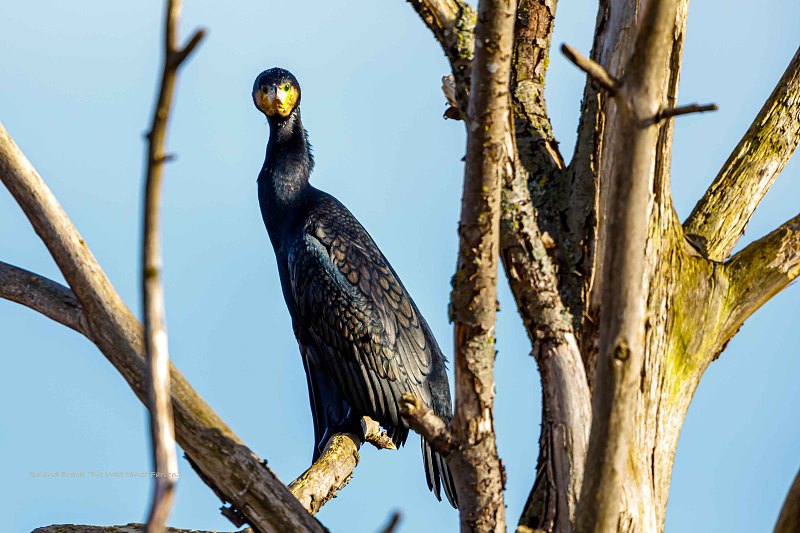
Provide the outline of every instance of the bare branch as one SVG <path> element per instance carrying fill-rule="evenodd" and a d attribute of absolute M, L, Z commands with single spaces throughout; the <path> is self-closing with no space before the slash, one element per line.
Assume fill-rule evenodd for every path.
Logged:
<path fill-rule="evenodd" d="M 717 104 L 706 104 L 702 105 L 694 103 L 688 105 L 660 110 L 651 120 L 648 124 L 654 124 L 673 117 L 682 115 L 708 112 L 719 110 Z"/>
<path fill-rule="evenodd" d="M 80 305 L 70 290 L 62 285 L 28 271 L 0 262 L 0 297 L 25 305 L 79 332 L 84 334 L 85 322 Z M 336 434 L 329 440 L 321 457 L 299 478 L 288 486 L 291 491 L 309 512 L 315 513 L 340 490 L 344 487 L 351 477 L 358 460 L 358 450 L 361 444 L 358 437 L 347 434 Z M 392 439 L 381 429 L 379 423 L 365 416 L 361 421 L 365 441 L 380 449 L 395 449 Z M 52 528 L 69 526 L 49 526 Z M 135 524 L 126 527 L 139 527 Z M 96 526 L 84 526 L 90 528 Z"/>
<path fill-rule="evenodd" d="M 84 335 L 91 340 L 86 320 L 81 306 L 71 291 L 62 285 L 42 276 L 0 261 L 0 297 L 26 306 Z"/>
<path fill-rule="evenodd" d="M 774 532 L 777 533 L 794 533 L 800 530 L 800 472 L 798 472 L 783 504 Z"/>
<path fill-rule="evenodd" d="M 350 480 L 359 461 L 360 438 L 355 435 L 342 433 L 333 435 L 326 444 L 322 454 L 302 475 L 288 485 L 289 490 L 311 514 L 316 514 L 322 506 L 330 500 L 336 497 L 338 491 L 342 489 Z M 381 430 L 379 423 L 365 416 L 361 421 L 365 440 L 380 449 L 396 449 L 393 443 L 386 433 Z"/>
<path fill-rule="evenodd" d="M 800 213 L 763 238 L 751 244 L 732 257 L 724 266 L 729 280 L 728 301 L 726 306 L 730 311 L 725 319 L 718 345 L 724 346 L 735 334 L 748 317 L 800 275 Z"/>
<path fill-rule="evenodd" d="M 457 442 L 470 443 L 448 457 L 459 497 L 459 508 L 462 531 L 504 531 L 503 470 L 497 453 L 493 418 L 496 298 L 499 243 L 500 200 L 503 177 L 513 170 L 506 143 L 507 131 L 512 125 L 509 88 L 515 9 L 515 0 L 481 0 L 475 34 L 475 49 L 466 119 L 467 133 L 467 149 L 459 235 L 459 253 L 451 300 L 451 312 L 455 333 L 456 406 L 451 428 Z"/>
<path fill-rule="evenodd" d="M 652 116 L 660 109 L 660 92 L 666 73 L 662 66 L 672 45 L 672 33 L 677 7 L 673 0 L 655 0 L 646 4 L 633 53 L 625 73 L 624 81 L 617 86 L 615 95 L 620 123 L 617 137 L 613 141 L 615 163 L 609 181 L 608 204 L 616 207 L 605 214 L 607 240 L 603 260 L 602 299 L 605 311 L 601 316 L 597 384 L 593 400 L 593 417 L 583 485 L 576 520 L 576 530 L 583 532 L 604 532 L 614 530 L 618 521 L 624 478 L 629 458 L 628 451 L 632 437 L 635 403 L 644 357 L 645 315 L 647 292 L 644 282 L 646 242 L 650 212 L 653 208 L 653 165 L 656 155 L 657 125 L 644 126 L 639 117 Z"/>
<path fill-rule="evenodd" d="M 147 530 L 145 524 L 135 523 L 130 523 L 126 525 L 111 526 L 73 525 L 74 524 L 53 525 L 37 528 L 31 533 L 143 533 Z M 219 533 L 209 531 L 189 529 L 183 529 L 167 527 L 164 533 Z M 246 528 L 236 533 L 252 533 L 251 528 Z"/>
<path fill-rule="evenodd" d="M 698 203 L 684 224 L 685 233 L 707 258 L 716 261 L 722 261 L 728 256 L 743 233 L 752 215 L 787 163 L 800 142 L 800 47 L 780 80 L 746 133 L 736 147 L 703 197 Z"/>
<path fill-rule="evenodd" d="M 322 506 L 337 495 L 337 491 L 343 488 L 351 479 L 355 468 L 359 461 L 359 453 L 360 441 L 357 436 L 349 434 L 335 434 L 328 441 L 321 456 L 299 477 L 288 485 L 289 489 L 303 506 L 312 514 L 316 514 Z"/>
<path fill-rule="evenodd" d="M 542 235 L 536 222 L 525 180 L 508 176 L 503 193 L 503 216 L 501 222 L 501 256 L 510 286 L 533 347 L 532 352 L 537 362 L 543 386 L 542 428 L 538 472 L 548 471 L 538 477 L 528 503 L 534 503 L 533 493 L 543 491 L 554 505 L 548 510 L 527 505 L 519 524 L 534 529 L 552 530 L 548 524 L 560 521 L 558 530 L 566 530 L 575 511 L 579 494 L 591 420 L 590 392 L 580 352 L 574 337 L 571 315 L 564 307 L 559 293 L 554 265 L 544 245 Z"/>
<path fill-rule="evenodd" d="M 0 178 L 12 194 L 51 253 L 82 307 L 93 341 L 126 380 L 139 399 L 144 402 L 146 395 L 146 372 L 141 324 L 133 316 L 115 291 L 78 232 L 48 188 L 2 126 L 0 124 Z M 264 532 L 281 531 L 322 532 L 323 528 L 300 504 L 288 490 L 250 449 L 231 430 L 192 388 L 171 364 L 172 397 L 177 441 L 202 472 L 207 480 L 212 480 L 215 490 L 240 511 L 254 528 Z"/>
<path fill-rule="evenodd" d="M 163 68 L 159 91 L 158 101 L 153 112 L 152 125 L 148 136 L 148 162 L 145 181 L 141 270 L 141 279 L 144 320 L 145 351 L 148 370 L 148 405 L 150 416 L 150 429 L 155 476 L 147 524 L 147 533 L 158 533 L 163 531 L 172 506 L 178 469 L 170 391 L 168 345 L 164 313 L 164 297 L 161 279 L 161 255 L 158 229 L 159 221 L 160 190 L 163 166 L 168 158 L 165 151 L 166 133 L 178 68 L 199 43 L 203 36 L 203 32 L 196 32 L 185 50 L 178 51 L 176 45 L 181 4 L 180 0 L 167 0 L 165 16 Z"/>
<path fill-rule="evenodd" d="M 404 393 L 400 402 L 401 415 L 408 422 L 409 427 L 426 439 L 434 450 L 446 458 L 454 448 L 452 433 L 445 422 L 438 416 L 417 397 L 410 393 Z"/>
<path fill-rule="evenodd" d="M 579 53 L 576 49 L 567 44 L 562 44 L 561 49 L 562 53 L 574 64 L 583 71 L 597 84 L 611 95 L 615 95 L 619 85 L 619 81 L 609 74 L 603 66 Z"/>

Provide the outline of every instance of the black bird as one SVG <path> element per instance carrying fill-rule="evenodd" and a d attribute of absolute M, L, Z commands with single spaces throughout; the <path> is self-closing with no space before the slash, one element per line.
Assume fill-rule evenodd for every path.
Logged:
<path fill-rule="evenodd" d="M 285 69 L 273 68 L 258 74 L 251 93 L 256 107 L 267 116 L 270 129 L 265 161 L 258 177 L 258 196 L 263 219 L 275 252 L 283 292 L 306 371 L 315 435 L 313 459 L 317 459 L 329 436 L 339 431 L 362 434 L 360 420 L 365 415 L 378 421 L 398 447 L 406 441 L 410 429 L 400 415 L 399 402 L 404 392 L 413 393 L 445 420 L 451 420 L 452 410 L 444 357 L 430 329 L 391 266 L 368 233 L 346 207 L 334 197 L 308 184 L 314 161 L 300 114 L 301 89 L 296 78 Z M 445 462 L 423 438 L 421 445 L 428 486 L 440 501 L 440 485 L 452 506 L 457 507 L 455 487 Z"/>

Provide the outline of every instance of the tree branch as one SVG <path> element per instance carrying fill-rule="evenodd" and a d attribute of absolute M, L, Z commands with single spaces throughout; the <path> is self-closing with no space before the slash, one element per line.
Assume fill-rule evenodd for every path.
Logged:
<path fill-rule="evenodd" d="M 80 304 L 75 298 L 73 292 L 62 285 L 40 275 L 0 261 L 0 297 L 26 306 L 84 335 L 91 340 L 87 322 Z"/>
<path fill-rule="evenodd" d="M 659 111 L 652 120 L 652 123 L 657 123 L 667 119 L 682 115 L 717 111 L 719 107 L 715 104 L 704 104 L 702 105 L 694 103 L 687 105 L 664 109 Z"/>
<path fill-rule="evenodd" d="M 453 436 L 445 421 L 438 416 L 417 397 L 410 393 L 404 393 L 401 399 L 400 406 L 402 416 L 408 423 L 410 428 L 426 439 L 434 450 L 446 457 L 452 452 L 454 447 Z"/>
<path fill-rule="evenodd" d="M 744 231 L 752 215 L 788 161 L 800 142 L 800 47 L 780 80 L 746 133 L 732 153 L 703 197 L 698 203 L 684 224 L 685 234 L 700 249 L 709 260 L 722 261 L 727 257 Z"/>
<path fill-rule="evenodd" d="M 83 308 L 91 339 L 123 376 L 139 399 L 144 402 L 146 373 L 141 325 L 130 312 L 112 286 L 78 232 L 48 188 L 2 126 L 0 124 L 0 178 L 14 197 L 47 247 Z M 303 531 L 322 532 L 324 528 L 303 507 L 257 456 L 230 429 L 191 387 L 171 364 L 172 397 L 177 441 L 219 493 L 246 517 L 251 526 L 261 532 L 284 531 Z"/>
<path fill-rule="evenodd" d="M 53 525 L 37 528 L 31 533 L 144 533 L 147 525 L 138 523 L 130 523 L 126 525 L 112 526 L 76 525 L 72 524 Z M 219 533 L 209 531 L 189 529 L 183 529 L 167 527 L 164 533 Z M 252 533 L 251 528 L 246 528 L 236 533 Z"/>
<path fill-rule="evenodd" d="M 511 0 L 481 0 L 475 34 L 475 49 L 466 119 L 467 131 L 467 150 L 459 236 L 459 255 L 451 299 L 451 312 L 455 333 L 456 407 L 451 429 L 457 442 L 470 443 L 447 457 L 457 488 L 462 531 L 504 531 L 503 470 L 497 453 L 493 417 L 496 298 L 501 186 L 502 177 L 512 171 L 506 133 L 511 124 L 509 85 L 514 26 L 515 2 Z"/>
<path fill-rule="evenodd" d="M 88 329 L 82 316 L 80 304 L 70 289 L 41 276 L 0 261 L 0 297 L 26 306 L 87 336 Z M 321 457 L 296 480 L 289 484 L 288 488 L 309 512 L 314 514 L 341 489 L 346 485 L 358 463 L 358 451 L 361 445 L 359 438 L 348 434 L 334 434 L 329 440 Z M 362 428 L 366 442 L 380 449 L 396 450 L 392 441 L 376 421 L 364 416 L 362 420 Z M 201 469 L 197 474 L 217 492 L 215 479 L 207 478 Z M 225 494 L 217 493 L 225 501 L 229 500 Z M 172 372 L 178 372 L 173 367 Z"/>
<path fill-rule="evenodd" d="M 290 491 L 311 514 L 316 514 L 322 506 L 330 500 L 336 497 L 338 491 L 342 489 L 350 480 L 359 461 L 360 438 L 355 435 L 342 433 L 332 435 L 326 444 L 322 454 L 302 475 L 288 485 Z M 373 444 L 378 449 L 396 449 L 393 443 L 386 433 L 381 430 L 379 423 L 365 416 L 361 422 L 366 442 Z"/>
<path fill-rule="evenodd" d="M 718 343 L 720 347 L 724 346 L 735 334 L 748 317 L 800 275 L 800 213 L 763 238 L 751 244 L 732 257 L 724 266 L 729 282 L 729 287 L 726 307 L 729 311 L 723 319 L 724 325 L 721 329 L 721 337 Z"/>
<path fill-rule="evenodd" d="M 646 246 L 650 215 L 653 208 L 653 164 L 656 158 L 657 126 L 643 124 L 641 118 L 655 115 L 661 105 L 660 96 L 664 73 L 662 66 L 673 43 L 672 34 L 677 7 L 673 0 L 654 0 L 646 4 L 633 53 L 623 80 L 616 88 L 615 97 L 620 124 L 612 143 L 615 163 L 609 176 L 608 205 L 616 206 L 605 214 L 607 240 L 604 251 L 602 279 L 602 300 L 605 311 L 601 316 L 597 383 L 593 401 L 593 417 L 583 484 L 576 520 L 576 530 L 582 532 L 607 532 L 615 529 L 622 504 L 623 483 L 627 469 L 629 443 L 632 439 L 635 403 L 644 356 L 645 316 L 647 289 L 644 283 Z"/>
<path fill-rule="evenodd" d="M 609 74 L 603 66 L 579 53 L 576 49 L 567 44 L 562 44 L 561 50 L 564 55 L 568 59 L 581 70 L 585 72 L 589 77 L 593 81 L 612 96 L 616 94 L 619 86 L 619 81 Z"/>
<path fill-rule="evenodd" d="M 161 255 L 158 229 L 159 223 L 160 188 L 165 160 L 166 132 L 178 70 L 183 62 L 196 47 L 204 35 L 202 31 L 196 33 L 185 50 L 177 50 L 178 25 L 181 6 L 180 0 L 167 0 L 166 5 L 164 34 L 163 67 L 158 99 L 153 113 L 151 130 L 148 134 L 148 162 L 145 181 L 141 267 L 142 304 L 144 312 L 144 337 L 147 368 L 149 420 L 155 476 L 147 524 L 147 533 L 158 533 L 163 531 L 172 506 L 178 470 L 174 433 L 173 415 L 170 397 L 169 360 L 167 334 L 164 312 L 164 295 L 161 280 Z"/>
<path fill-rule="evenodd" d="M 792 533 L 800 531 L 800 473 L 799 471 L 788 493 L 777 522 L 774 533 Z"/>

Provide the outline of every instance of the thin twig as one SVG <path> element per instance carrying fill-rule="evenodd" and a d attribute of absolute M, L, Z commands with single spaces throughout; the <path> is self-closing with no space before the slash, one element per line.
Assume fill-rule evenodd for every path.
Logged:
<path fill-rule="evenodd" d="M 164 314 L 164 298 L 161 280 L 161 255 L 158 229 L 159 221 L 160 188 L 164 163 L 171 158 L 165 151 L 166 131 L 178 69 L 203 38 L 203 31 L 196 32 L 185 48 L 178 50 L 177 45 L 178 26 L 181 4 L 180 0 L 167 0 L 165 16 L 163 69 L 158 100 L 153 113 L 152 126 L 148 136 L 148 164 L 146 173 L 141 276 L 145 334 L 145 349 L 148 368 L 148 397 L 152 446 L 155 476 L 147 525 L 147 533 L 159 533 L 163 531 L 171 508 L 178 471 L 170 388 L 168 345 Z"/>
<path fill-rule="evenodd" d="M 654 124 L 667 119 L 677 116 L 696 113 L 701 113 L 715 111 L 719 109 L 715 103 L 701 105 L 696 103 L 692 104 L 666 109 L 660 111 L 653 117 L 652 122 Z"/>
<path fill-rule="evenodd" d="M 565 43 L 561 47 L 562 53 L 574 64 L 583 71 L 601 87 L 611 95 L 615 95 L 619 86 L 619 81 L 614 78 L 603 66 L 584 56 L 573 47 Z"/>

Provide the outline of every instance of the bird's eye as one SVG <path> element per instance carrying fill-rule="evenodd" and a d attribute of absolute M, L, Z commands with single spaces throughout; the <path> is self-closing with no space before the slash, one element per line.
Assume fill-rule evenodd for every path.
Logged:
<path fill-rule="evenodd" d="M 291 87 L 289 83 L 288 83 L 284 85 L 283 89 L 287 92 L 289 91 Z"/>
<path fill-rule="evenodd" d="M 267 85 L 265 84 L 260 86 L 260 90 L 264 93 L 267 93 L 269 89 Z"/>

